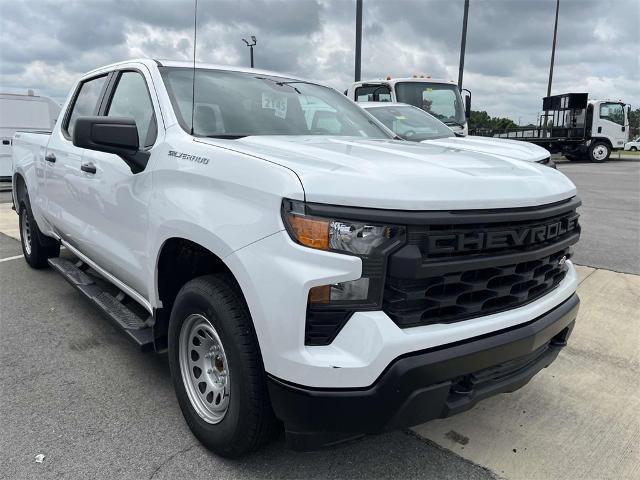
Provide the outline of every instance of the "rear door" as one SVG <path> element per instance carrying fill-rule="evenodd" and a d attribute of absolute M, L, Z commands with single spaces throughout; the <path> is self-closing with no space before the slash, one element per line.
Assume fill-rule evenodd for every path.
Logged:
<path fill-rule="evenodd" d="M 147 251 L 148 207 L 152 177 L 146 170 L 133 175 L 129 166 L 117 155 L 84 149 L 81 161 L 78 165 L 78 175 L 70 176 L 67 188 L 82 193 L 82 202 L 77 206 L 86 221 L 79 239 L 79 249 L 100 266 L 143 296 L 148 299 L 145 279 L 149 277 L 145 271 Z M 150 92 L 154 92 L 149 79 L 141 70 L 129 69 L 114 72 L 98 115 L 133 118 L 138 129 L 140 149 L 147 151 L 152 149 L 158 137 L 158 126 L 154 106 Z"/>
<path fill-rule="evenodd" d="M 73 179 L 81 175 L 80 167 L 83 150 L 73 145 L 72 138 L 76 119 L 81 116 L 89 116 L 97 114 L 108 83 L 109 74 L 103 74 L 81 81 L 73 95 L 60 128 L 55 128 L 50 138 L 45 157 L 45 172 L 44 195 L 45 203 L 42 207 L 45 216 L 61 238 L 75 246 L 87 220 L 83 216 L 81 205 L 86 201 L 87 191 L 83 191 Z"/>

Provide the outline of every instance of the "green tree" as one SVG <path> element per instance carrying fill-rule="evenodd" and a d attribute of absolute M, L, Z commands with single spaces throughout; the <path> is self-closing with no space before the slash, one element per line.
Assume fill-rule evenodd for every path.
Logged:
<path fill-rule="evenodd" d="M 508 118 L 500 117 L 492 117 L 485 111 L 472 111 L 469 120 L 469 129 L 474 131 L 481 130 L 505 129 L 516 128 L 519 126 L 514 121 Z"/>

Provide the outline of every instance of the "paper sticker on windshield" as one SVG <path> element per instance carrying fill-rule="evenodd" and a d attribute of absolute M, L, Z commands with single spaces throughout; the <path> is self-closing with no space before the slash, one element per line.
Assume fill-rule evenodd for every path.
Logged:
<path fill-rule="evenodd" d="M 287 96 L 276 95 L 268 92 L 262 92 L 262 108 L 274 110 L 274 115 L 280 118 L 285 118 L 287 113 Z"/>
<path fill-rule="evenodd" d="M 397 115 L 394 117 L 398 120 L 406 120 L 406 117 L 402 115 Z"/>
<path fill-rule="evenodd" d="M 422 91 L 428 92 L 432 92 L 433 90 L 433 88 L 429 87 L 426 88 Z"/>

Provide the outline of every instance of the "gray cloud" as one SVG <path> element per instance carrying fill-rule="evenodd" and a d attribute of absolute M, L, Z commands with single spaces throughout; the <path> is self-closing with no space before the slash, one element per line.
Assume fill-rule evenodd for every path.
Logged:
<path fill-rule="evenodd" d="M 188 59 L 192 56 L 193 0 L 36 0 L 25 2 L 0 0 L 0 91 L 25 91 L 28 87 L 62 101 L 77 75 L 98 66 L 136 56 Z M 198 37 L 198 61 L 247 65 L 249 52 L 240 39 L 251 34 L 257 35 L 256 66 L 319 80 L 342 90 L 348 86 L 353 74 L 355 0 L 199 0 Z M 474 107 L 525 122 L 534 121 L 546 90 L 555 0 L 471 0 L 464 86 L 472 90 Z M 587 91 L 594 97 L 620 98 L 640 106 L 639 33 L 640 3 L 635 0 L 561 0 L 560 20 L 553 92 Z M 364 0 L 363 78 L 373 78 L 419 73 L 456 80 L 463 0 Z"/>

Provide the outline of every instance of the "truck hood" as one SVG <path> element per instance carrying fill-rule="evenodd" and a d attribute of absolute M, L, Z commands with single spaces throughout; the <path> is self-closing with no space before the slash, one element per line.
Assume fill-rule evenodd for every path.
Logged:
<path fill-rule="evenodd" d="M 307 136 L 253 136 L 236 140 L 202 139 L 198 141 L 264 159 L 294 171 L 301 180 L 306 201 L 340 205 L 409 210 L 432 210 L 509 208 L 542 205 L 567 199 L 575 195 L 575 185 L 559 171 L 541 165 L 522 162 L 471 151 L 403 141 L 362 139 L 351 137 Z"/>
<path fill-rule="evenodd" d="M 438 139 L 426 140 L 422 142 L 428 144 L 454 148 L 457 149 L 497 155 L 505 158 L 516 159 L 524 161 L 535 162 L 548 158 L 550 154 L 547 150 L 537 145 L 521 141 L 505 139 L 475 136 L 469 136 L 465 137 L 450 137 Z"/>

